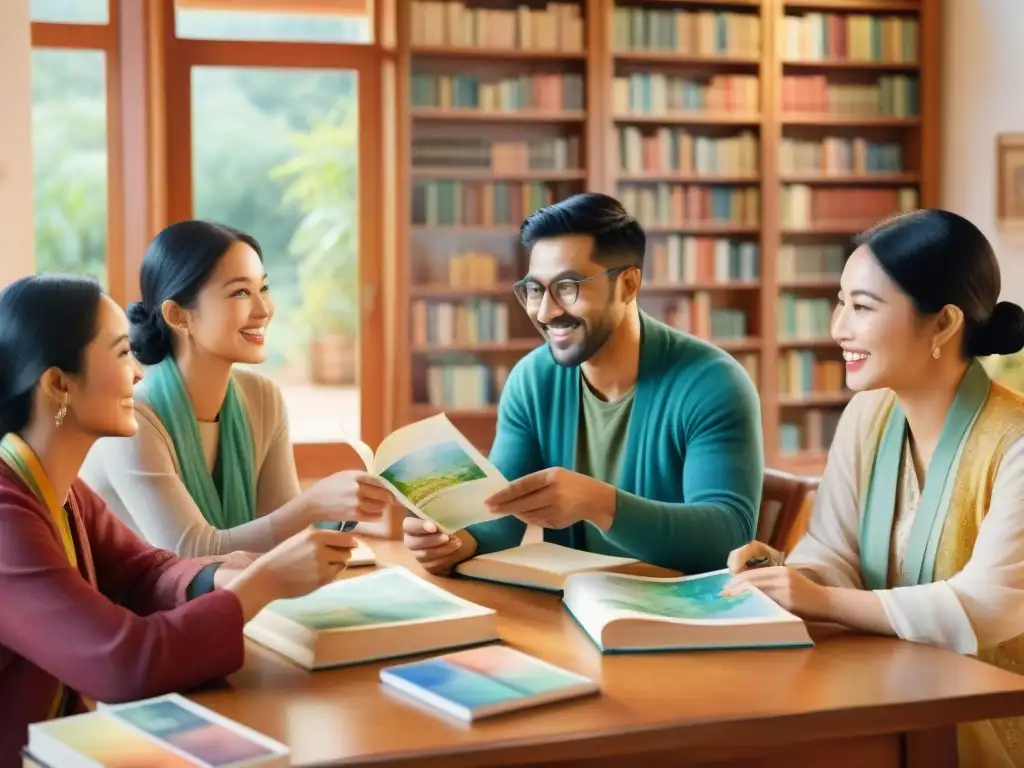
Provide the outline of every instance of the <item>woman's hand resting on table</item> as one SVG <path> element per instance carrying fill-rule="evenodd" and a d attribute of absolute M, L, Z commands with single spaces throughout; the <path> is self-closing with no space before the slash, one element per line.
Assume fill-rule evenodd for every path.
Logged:
<path fill-rule="evenodd" d="M 734 575 L 722 591 L 723 596 L 733 596 L 754 586 L 783 608 L 805 619 L 826 619 L 828 615 L 829 596 L 826 589 L 795 569 L 782 565 L 785 556 L 773 548 L 761 542 L 753 541 L 729 553 L 727 564 L 729 571 Z M 749 567 L 748 562 L 762 557 L 767 564 Z"/>

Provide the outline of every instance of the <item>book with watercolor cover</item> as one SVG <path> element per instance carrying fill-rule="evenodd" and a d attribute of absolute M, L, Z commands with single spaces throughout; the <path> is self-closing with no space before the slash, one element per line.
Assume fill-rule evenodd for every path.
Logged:
<path fill-rule="evenodd" d="M 276 601 L 268 605 L 245 626 L 245 634 L 251 639 L 277 652 L 308 669 L 335 667 L 488 642 L 498 638 L 496 612 L 452 594 L 402 567 L 395 566 L 332 582 L 303 597 Z"/>
<path fill-rule="evenodd" d="M 756 589 L 747 590 L 730 597 L 721 596 L 721 592 L 732 576 L 726 569 L 705 574 L 666 579 L 604 573 L 575 574 L 566 579 L 563 603 L 598 648 L 605 652 L 785 647 L 814 645 L 804 622 Z"/>
<path fill-rule="evenodd" d="M 449 654 L 425 660 L 387 667 L 381 670 L 380 678 L 383 683 L 449 715 L 467 722 L 500 714 L 596 693 L 599 689 L 595 682 L 583 676 L 553 665 L 509 646 L 491 645 Z"/>
<path fill-rule="evenodd" d="M 276 768 L 290 765 L 290 752 L 286 746 L 232 720 L 217 714 L 177 694 L 171 694 L 129 703 L 113 705 L 100 704 L 95 711 L 29 725 L 29 739 L 24 755 L 25 763 L 64 768 L 214 768 Z"/>

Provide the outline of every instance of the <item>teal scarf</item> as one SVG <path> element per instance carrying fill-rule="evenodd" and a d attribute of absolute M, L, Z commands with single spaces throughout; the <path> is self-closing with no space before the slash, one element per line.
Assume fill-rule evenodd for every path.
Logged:
<path fill-rule="evenodd" d="M 153 408 L 172 439 L 184 485 L 208 522 L 222 530 L 230 529 L 255 518 L 255 490 L 254 481 L 255 451 L 250 423 L 233 378 L 229 383 L 219 415 L 219 442 L 218 446 L 219 488 L 207 467 L 196 418 L 183 378 L 173 358 L 169 357 L 148 369 L 139 387 L 147 403 Z"/>
<path fill-rule="evenodd" d="M 956 462 L 960 447 L 989 392 L 990 380 L 982 365 L 974 360 L 963 378 L 947 416 L 937 445 L 929 465 L 919 505 L 912 524 L 906 556 L 911 585 L 930 583 L 933 578 L 935 558 L 956 473 Z M 906 437 L 906 417 L 897 401 L 893 406 L 879 443 L 865 500 L 860 529 L 861 570 L 865 587 L 870 590 L 886 589 L 888 585 L 888 571 L 892 531 L 899 484 L 899 476 Z"/>

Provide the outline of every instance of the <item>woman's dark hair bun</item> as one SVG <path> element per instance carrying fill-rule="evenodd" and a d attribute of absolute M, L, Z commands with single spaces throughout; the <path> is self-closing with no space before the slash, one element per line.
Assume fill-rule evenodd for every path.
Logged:
<path fill-rule="evenodd" d="M 126 313 L 129 321 L 134 325 L 139 325 L 144 324 L 149 321 L 150 314 L 146 309 L 142 301 L 129 303 Z"/>
<path fill-rule="evenodd" d="M 993 311 L 987 322 L 974 328 L 969 329 L 966 340 L 966 351 L 969 356 L 1010 355 L 1024 349 L 1024 308 L 1014 303 L 1002 301 L 995 304 Z"/>
<path fill-rule="evenodd" d="M 143 302 L 134 302 L 128 306 L 127 315 L 131 325 L 129 333 L 131 348 L 137 360 L 144 365 L 156 365 L 172 352 L 170 337 L 164 325 L 162 316 L 157 313 L 151 313 L 147 311 Z"/>

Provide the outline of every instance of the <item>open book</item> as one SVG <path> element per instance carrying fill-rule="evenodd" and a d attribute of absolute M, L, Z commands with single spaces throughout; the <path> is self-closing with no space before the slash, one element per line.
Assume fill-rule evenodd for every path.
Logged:
<path fill-rule="evenodd" d="M 491 645 L 381 669 L 380 676 L 382 682 L 407 695 L 461 720 L 469 722 L 477 719 L 595 693 L 600 689 L 589 679 L 507 646 Z"/>
<path fill-rule="evenodd" d="M 274 601 L 258 613 L 244 628 L 247 637 L 285 656 L 306 669 L 316 669 L 353 664 L 488 642 L 498 638 L 496 612 L 456 596 L 415 575 L 404 567 L 394 566 L 335 581 L 299 598 Z"/>
<path fill-rule="evenodd" d="M 555 592 L 563 590 L 565 578 L 576 573 L 609 570 L 638 563 L 636 559 L 598 554 L 562 546 L 548 542 L 536 542 L 498 552 L 477 556 L 458 565 L 454 571 L 461 576 Z"/>
<path fill-rule="evenodd" d="M 217 714 L 176 693 L 124 704 L 110 705 L 100 704 L 95 711 L 30 725 L 25 762 L 64 768 L 102 768 L 106 766 L 165 766 L 172 768 L 199 766 L 206 768 L 266 768 L 290 765 L 289 751 L 286 746 L 232 720 Z"/>
<path fill-rule="evenodd" d="M 755 589 L 742 592 L 732 597 L 721 597 L 721 591 L 732 577 L 726 569 L 706 574 L 665 579 L 602 573 L 577 574 L 566 578 L 563 603 L 602 652 L 752 648 L 814 645 L 803 621 Z"/>
<path fill-rule="evenodd" d="M 382 441 L 375 454 L 365 443 L 350 437 L 346 439 L 363 461 L 366 471 L 380 478 L 410 512 L 421 518 L 433 521 L 441 531 L 449 534 L 471 525 L 501 517 L 488 511 L 484 504 L 486 499 L 509 484 L 496 468 L 465 438 L 444 414 L 439 414 L 395 430 Z"/>

